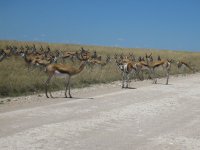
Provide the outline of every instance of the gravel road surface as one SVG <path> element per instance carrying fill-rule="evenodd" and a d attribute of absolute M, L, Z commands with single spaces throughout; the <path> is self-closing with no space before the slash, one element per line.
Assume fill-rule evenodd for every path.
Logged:
<path fill-rule="evenodd" d="M 5 104 L 0 104 L 0 150 L 79 150 L 176 150 L 200 150 L 200 74 L 194 74 L 185 76 L 171 77 L 168 85 L 164 85 L 166 79 L 159 79 L 156 85 L 150 83 L 153 81 L 132 81 L 130 89 L 121 89 L 120 82 L 115 82 L 111 84 L 103 84 L 81 89 L 72 89 L 72 95 L 76 97 L 70 99 L 61 98 L 65 95 L 62 90 L 53 94 L 58 97 L 54 99 L 46 99 L 44 94 L 12 98 L 5 98 L 0 100 Z"/>

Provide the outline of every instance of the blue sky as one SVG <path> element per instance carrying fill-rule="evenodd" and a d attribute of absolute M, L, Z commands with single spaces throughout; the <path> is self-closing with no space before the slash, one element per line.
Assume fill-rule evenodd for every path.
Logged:
<path fill-rule="evenodd" d="M 183 50 L 200 51 L 200 0 L 97 0 L 26 0 L 1 0 L 0 3 L 0 40 L 37 41 L 59 43 L 86 44 L 87 45 L 115 46 L 134 48 L 151 48 L 162 49 Z"/>

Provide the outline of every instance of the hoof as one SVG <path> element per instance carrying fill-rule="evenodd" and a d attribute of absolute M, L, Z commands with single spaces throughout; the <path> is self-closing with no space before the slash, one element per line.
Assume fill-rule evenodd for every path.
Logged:
<path fill-rule="evenodd" d="M 153 84 L 157 84 L 157 81 L 153 81 Z"/>

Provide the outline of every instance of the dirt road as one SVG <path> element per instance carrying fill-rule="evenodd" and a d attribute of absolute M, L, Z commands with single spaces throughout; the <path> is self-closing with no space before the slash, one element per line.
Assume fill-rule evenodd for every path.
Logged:
<path fill-rule="evenodd" d="M 160 84 L 152 85 L 150 81 L 136 82 L 132 82 L 132 86 L 136 89 L 121 89 L 118 81 L 112 84 L 94 86 L 89 88 L 79 89 L 72 90 L 72 94 L 78 98 L 70 99 L 59 98 L 55 99 L 46 99 L 43 94 L 39 95 L 11 99 L 11 102 L 0 105 L 0 150 L 30 150 L 34 149 L 63 150 L 150 150 L 200 150 L 200 74 L 196 74 L 183 77 L 176 77 L 170 78 L 170 85 L 164 85 L 160 83 L 165 83 L 164 79 L 157 80 Z M 63 91 L 54 94 L 59 97 L 64 95 Z M 10 101 L 10 99 L 2 99 L 5 101 Z"/>

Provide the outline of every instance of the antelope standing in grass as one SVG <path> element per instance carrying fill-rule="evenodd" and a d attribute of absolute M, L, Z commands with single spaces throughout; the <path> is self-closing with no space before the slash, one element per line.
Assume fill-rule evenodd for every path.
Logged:
<path fill-rule="evenodd" d="M 122 78 L 122 88 L 127 88 L 129 87 L 130 79 L 130 74 L 138 72 L 137 71 L 137 67 L 135 63 L 131 61 L 128 61 L 124 59 L 123 61 L 120 56 L 120 58 L 117 57 L 117 54 L 115 54 L 114 58 L 117 65 L 121 72 Z"/>
<path fill-rule="evenodd" d="M 70 58 L 70 59 L 74 64 L 74 60 L 76 57 L 79 61 L 80 59 L 79 58 L 83 59 L 81 58 L 86 57 L 90 57 L 90 52 L 84 49 L 83 48 L 82 46 L 79 52 L 75 51 L 74 52 L 70 51 L 72 52 L 69 51 L 63 52 L 62 56 L 61 57 L 61 58 L 64 64 L 64 59 L 69 58 Z"/>
<path fill-rule="evenodd" d="M 51 48 L 47 47 L 48 50 L 43 52 L 44 53 L 41 53 L 37 52 L 35 46 L 34 46 L 32 51 L 29 51 L 28 46 L 26 50 L 25 51 L 23 47 L 20 48 L 21 51 L 19 52 L 24 59 L 27 65 L 28 65 L 28 69 L 30 69 L 30 66 L 34 65 L 41 66 L 45 66 L 49 64 L 54 62 L 54 64 L 57 60 L 58 55 L 59 57 L 59 51 L 55 51 L 55 54 L 51 53 L 50 54 L 50 49 Z"/>
<path fill-rule="evenodd" d="M 128 54 L 127 59 L 129 59 L 131 61 L 135 62 L 136 61 L 135 56 L 133 53 L 129 53 L 129 56 Z"/>
<path fill-rule="evenodd" d="M 58 60 L 59 53 L 54 56 L 53 54 L 51 57 L 43 59 L 36 59 L 32 60 L 32 63 L 38 66 L 42 66 L 45 67 L 50 64 L 53 63 L 57 63 L 57 58 Z"/>
<path fill-rule="evenodd" d="M 3 49 L 0 49 L 0 63 L 6 56 L 6 54 Z"/>
<path fill-rule="evenodd" d="M 193 68 L 187 63 L 184 61 L 177 61 L 177 65 L 178 69 L 184 68 L 183 69 L 185 70 L 187 68 L 194 73 L 195 72 Z"/>
<path fill-rule="evenodd" d="M 46 82 L 45 83 L 45 93 L 47 98 L 49 98 L 48 93 L 48 87 L 51 80 L 54 75 L 58 75 L 61 74 L 66 75 L 65 84 L 65 96 L 67 99 L 69 94 L 69 98 L 72 98 L 70 91 L 70 81 L 71 77 L 75 75 L 80 73 L 84 68 L 86 64 L 87 60 L 83 61 L 82 61 L 79 68 L 75 68 L 74 66 L 67 64 L 51 64 L 46 67 L 46 71 L 48 75 L 48 78 Z M 50 97 L 53 98 L 52 93 L 51 95 L 51 91 L 49 91 Z M 68 94 L 67 96 L 67 92 L 68 90 Z"/>
<path fill-rule="evenodd" d="M 10 46 L 6 46 L 5 50 L 4 48 L 3 50 L 6 55 L 6 56 L 10 56 L 12 52 L 12 47 Z"/>
<path fill-rule="evenodd" d="M 152 54 L 148 55 L 146 53 L 146 58 L 147 64 L 150 69 L 151 75 L 153 75 L 153 83 L 156 84 L 157 82 L 157 80 L 155 70 L 157 68 L 160 66 L 162 66 L 164 70 L 165 72 L 166 70 L 166 78 L 167 76 L 166 81 L 166 86 L 168 83 L 169 79 L 169 75 L 171 67 L 171 63 L 173 62 L 172 58 L 171 60 L 167 59 L 168 60 L 153 61 L 152 58 Z"/>
<path fill-rule="evenodd" d="M 139 80 L 143 80 L 144 79 L 143 75 L 144 71 L 147 71 L 150 75 L 149 71 L 150 73 L 150 70 L 147 64 L 144 60 L 144 58 L 140 56 L 138 59 L 140 61 L 138 62 L 133 61 L 135 60 L 135 58 L 133 54 L 131 55 L 130 53 L 129 56 L 127 58 L 123 56 L 123 53 L 118 59 L 118 55 L 115 54 L 114 58 L 119 62 L 124 63 L 124 64 L 131 63 L 133 67 L 137 69 L 134 71 L 135 78 L 136 77 L 140 78 L 139 79 Z M 139 75 L 142 74 L 142 77 Z M 131 56 L 133 57 L 130 57 Z"/>
<path fill-rule="evenodd" d="M 94 59 L 88 59 L 88 63 L 89 63 L 91 68 L 95 67 L 93 66 L 95 65 L 99 65 L 100 67 L 104 67 L 106 65 L 111 62 L 111 60 L 110 56 L 106 56 L 106 57 L 105 61 L 100 60 L 102 61 Z"/>
<path fill-rule="evenodd" d="M 61 57 L 63 63 L 65 62 L 63 61 L 67 58 L 70 58 L 71 61 L 74 62 L 74 57 L 76 56 L 76 52 L 72 52 L 66 51 L 68 52 L 63 52 L 62 56 Z"/>
<path fill-rule="evenodd" d="M 23 51 L 20 52 L 21 56 L 25 58 L 24 59 L 26 63 L 28 66 L 28 71 L 30 69 L 31 65 L 32 65 L 36 64 L 34 63 L 37 59 L 38 60 L 44 59 L 44 56 L 43 55 L 35 54 L 31 52 L 28 52 L 28 48 L 27 50 Z"/>
<path fill-rule="evenodd" d="M 128 88 L 129 87 L 130 77 L 129 77 L 131 73 L 135 73 L 137 69 L 136 66 L 129 62 L 130 63 L 125 63 L 121 66 L 121 70 L 123 70 L 122 73 L 123 71 L 122 76 L 122 88 Z"/>

